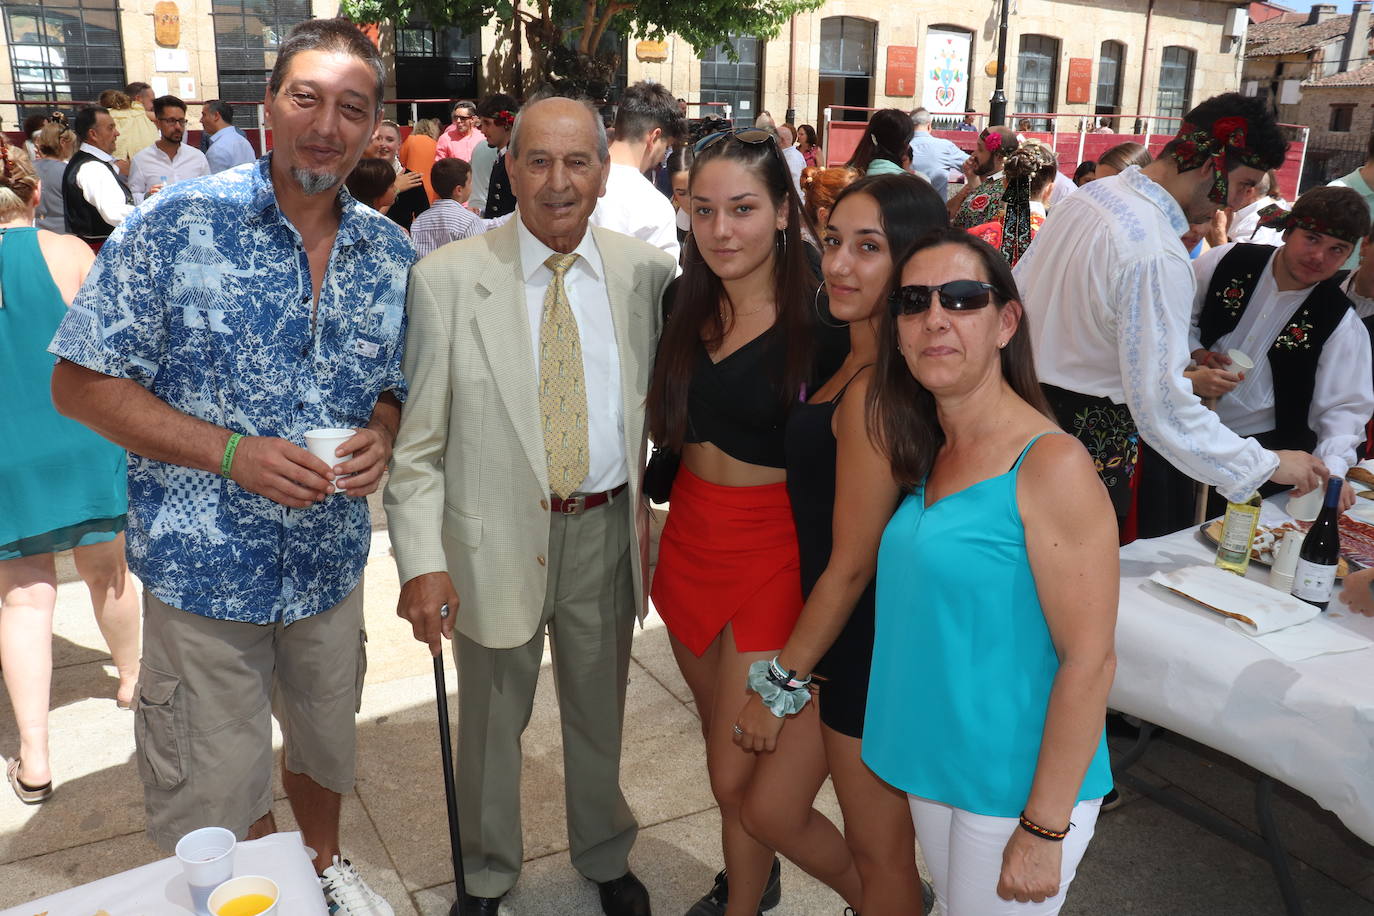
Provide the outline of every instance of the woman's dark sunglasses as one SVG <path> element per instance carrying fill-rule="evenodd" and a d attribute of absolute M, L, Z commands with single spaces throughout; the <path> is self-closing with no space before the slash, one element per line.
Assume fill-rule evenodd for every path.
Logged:
<path fill-rule="evenodd" d="M 931 307 L 933 294 L 938 293 L 942 308 L 949 311 L 961 311 L 981 309 L 987 306 L 991 300 L 994 287 L 988 283 L 972 280 L 954 280 L 938 286 L 907 285 L 899 288 L 890 293 L 888 301 L 892 316 L 921 314 Z"/>
<path fill-rule="evenodd" d="M 694 144 L 693 152 L 698 154 L 714 145 L 721 140 L 727 137 L 732 137 L 744 143 L 753 145 L 766 143 L 773 140 L 773 134 L 769 131 L 753 127 L 742 127 L 717 132 L 704 136 Z"/>

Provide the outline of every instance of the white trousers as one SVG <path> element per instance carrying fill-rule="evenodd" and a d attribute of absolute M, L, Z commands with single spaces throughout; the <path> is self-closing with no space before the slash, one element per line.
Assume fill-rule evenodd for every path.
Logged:
<path fill-rule="evenodd" d="M 944 804 L 908 794 L 917 839 L 926 862 L 937 899 L 931 916 L 1052 916 L 1059 913 L 1076 870 L 1093 834 L 1102 799 L 1085 800 L 1076 804 L 1070 819 L 1073 825 L 1063 843 L 1060 892 L 1040 903 L 1006 901 L 996 894 L 1006 845 L 1013 832 L 1020 829 L 1018 819 L 979 815 Z"/>

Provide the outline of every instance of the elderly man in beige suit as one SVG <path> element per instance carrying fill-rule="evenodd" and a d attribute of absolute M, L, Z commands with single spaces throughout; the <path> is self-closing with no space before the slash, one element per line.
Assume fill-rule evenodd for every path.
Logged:
<path fill-rule="evenodd" d="M 551 644 L 562 722 L 569 837 L 574 868 L 598 885 L 603 911 L 611 916 L 650 914 L 648 893 L 627 865 L 637 826 L 619 787 L 621 736 L 633 622 L 645 607 L 643 580 L 647 554 L 647 505 L 640 494 L 646 442 L 644 405 L 661 319 L 661 297 L 676 267 L 662 251 L 628 236 L 587 226 L 610 167 L 604 129 L 592 110 L 570 99 L 550 98 L 524 108 L 514 125 L 507 166 L 519 202 L 516 220 L 483 235 L 447 245 L 422 260 L 412 272 L 405 372 L 410 384 L 385 501 L 402 584 L 398 611 L 437 655 L 443 637 L 454 638 L 459 679 L 458 790 L 467 889 L 462 914 L 492 914 L 518 877 L 523 857 L 519 811 L 520 736 L 530 717 L 546 632 Z"/>

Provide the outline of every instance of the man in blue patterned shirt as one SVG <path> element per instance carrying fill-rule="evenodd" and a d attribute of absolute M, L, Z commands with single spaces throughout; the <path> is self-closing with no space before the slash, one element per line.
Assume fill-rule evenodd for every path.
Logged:
<path fill-rule="evenodd" d="M 406 281 L 414 250 L 396 224 L 350 197 L 342 186 L 380 119 L 384 71 L 375 46 L 344 20 L 310 20 L 296 27 L 281 48 L 265 99 L 275 150 L 259 161 L 169 188 L 132 215 L 111 238 L 54 340 L 54 398 L 58 408 L 130 450 L 128 547 L 131 566 L 145 584 L 144 651 L 136 734 L 150 837 L 167 850 L 187 831 L 210 824 L 230 827 L 241 839 L 274 832 L 270 714 L 276 713 L 285 737 L 283 783 L 335 913 L 391 916 L 392 911 L 338 855 L 340 797 L 353 788 L 357 713 L 365 664 L 361 579 L 371 536 L 365 496 L 376 489 L 389 458 L 406 386 L 400 368 L 404 336 Z M 307 429 L 352 428 L 332 467 L 302 448 Z"/>

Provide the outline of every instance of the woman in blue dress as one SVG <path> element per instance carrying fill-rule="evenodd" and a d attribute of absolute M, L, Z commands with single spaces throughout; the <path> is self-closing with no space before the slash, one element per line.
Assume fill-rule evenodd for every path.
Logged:
<path fill-rule="evenodd" d="M 77 571 L 90 591 L 97 618 L 119 676 L 116 698 L 121 707 L 131 708 L 138 672 L 139 601 L 125 562 L 123 533 L 127 508 L 124 451 L 78 423 L 58 415 L 49 393 L 54 359 L 45 350 L 92 263 L 90 248 L 75 237 L 33 228 L 41 188 L 31 165 L 13 150 L 0 148 L 0 387 L 7 393 L 0 411 L 0 440 L 5 444 L 0 466 L 0 666 L 15 714 L 20 745 L 18 754 L 6 763 L 6 778 L 21 801 L 34 805 L 53 794 L 48 755 L 48 712 L 52 667 L 51 636 L 56 594 L 55 552 L 72 549 Z"/>
<path fill-rule="evenodd" d="M 936 913 L 952 916 L 1042 916 L 1057 913 L 1096 823 L 1101 797 L 1112 787 L 1102 721 L 1115 667 L 1114 634 L 1119 574 L 1115 520 L 1109 498 L 1084 447 L 1057 427 L 1038 387 L 1025 318 L 1007 262 L 985 242 L 958 230 L 939 230 L 897 260 L 875 375 L 871 416 L 898 483 L 908 491 L 882 536 L 878 561 L 875 643 L 861 756 L 877 775 L 908 794 L 915 830 L 936 891 Z"/>

